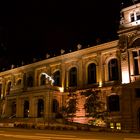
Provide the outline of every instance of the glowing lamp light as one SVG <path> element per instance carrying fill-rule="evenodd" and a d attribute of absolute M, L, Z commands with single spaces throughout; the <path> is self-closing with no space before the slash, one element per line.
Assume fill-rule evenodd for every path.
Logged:
<path fill-rule="evenodd" d="M 64 88 L 63 87 L 59 87 L 59 91 L 62 92 L 64 92 Z"/>
<path fill-rule="evenodd" d="M 125 84 L 130 82 L 129 79 L 129 75 L 128 71 L 123 71 L 122 74 L 122 84 Z"/>
<path fill-rule="evenodd" d="M 99 87 L 102 87 L 102 82 L 99 82 Z"/>

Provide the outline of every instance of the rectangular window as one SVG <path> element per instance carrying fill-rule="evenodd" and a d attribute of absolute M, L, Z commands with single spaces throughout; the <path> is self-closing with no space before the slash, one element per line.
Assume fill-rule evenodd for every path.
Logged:
<path fill-rule="evenodd" d="M 140 88 L 135 88 L 135 92 L 136 98 L 140 98 Z"/>
<path fill-rule="evenodd" d="M 114 123 L 110 123 L 110 128 L 113 129 L 114 129 Z"/>
<path fill-rule="evenodd" d="M 139 59 L 134 59 L 134 74 L 136 75 L 140 74 L 139 73 L 138 60 Z"/>
<path fill-rule="evenodd" d="M 121 123 L 116 123 L 116 129 L 121 130 Z"/>
<path fill-rule="evenodd" d="M 133 12 L 130 16 L 131 20 L 131 22 L 135 21 L 134 14 Z"/>
<path fill-rule="evenodd" d="M 137 20 L 140 20 L 140 15 L 137 15 Z"/>
<path fill-rule="evenodd" d="M 137 20 L 140 20 L 140 12 L 137 12 L 136 14 Z"/>

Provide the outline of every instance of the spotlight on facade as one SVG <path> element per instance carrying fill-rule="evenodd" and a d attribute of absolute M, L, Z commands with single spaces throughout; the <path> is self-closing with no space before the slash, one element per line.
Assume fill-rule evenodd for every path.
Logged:
<path fill-rule="evenodd" d="M 129 75 L 128 71 L 122 71 L 122 84 L 125 84 L 130 83 L 129 76 Z"/>
<path fill-rule="evenodd" d="M 99 82 L 99 87 L 102 87 L 102 82 Z"/>
<path fill-rule="evenodd" d="M 54 83 L 54 79 L 52 77 L 45 73 L 43 73 L 41 74 L 46 76 L 44 77 L 49 80 L 51 83 L 52 85 Z"/>
<path fill-rule="evenodd" d="M 59 87 L 59 91 L 62 92 L 64 92 L 64 88 L 63 87 Z"/>

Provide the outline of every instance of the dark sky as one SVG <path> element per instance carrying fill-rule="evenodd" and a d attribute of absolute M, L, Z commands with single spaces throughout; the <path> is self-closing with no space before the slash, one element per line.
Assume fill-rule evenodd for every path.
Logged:
<path fill-rule="evenodd" d="M 56 55 L 60 54 L 60 49 L 71 50 L 76 50 L 76 46 L 80 43 L 83 47 L 87 47 L 88 45 L 92 45 L 96 44 L 96 39 L 100 37 L 101 43 L 106 42 L 117 39 L 117 32 L 119 25 L 121 3 L 124 2 L 124 4 L 128 3 L 128 0 L 31 0 L 26 1 L 19 0 L 15 1 L 6 1 L 0 4 L 0 40 L 1 44 L 0 49 L 1 60 L 0 63 L 5 66 L 13 64 L 21 65 L 22 59 L 25 63 L 29 63 L 33 60 L 31 58 L 44 59 L 46 53 L 50 53 L 52 55 Z M 128 4 L 132 4 L 132 1 L 130 0 Z"/>

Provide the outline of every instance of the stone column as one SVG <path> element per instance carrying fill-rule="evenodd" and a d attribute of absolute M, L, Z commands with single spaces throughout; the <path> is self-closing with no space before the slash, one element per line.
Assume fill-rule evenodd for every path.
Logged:
<path fill-rule="evenodd" d="M 82 59 L 80 58 L 78 65 L 78 76 L 77 83 L 79 87 L 80 85 L 80 88 L 83 84 L 83 74 L 82 63 Z"/>
<path fill-rule="evenodd" d="M 4 102 L 4 115 L 3 113 L 4 117 L 9 117 L 10 113 L 10 101 L 6 98 Z"/>
<path fill-rule="evenodd" d="M 134 75 L 134 61 L 132 51 L 129 51 L 129 55 L 130 65 L 130 75 Z"/>
<path fill-rule="evenodd" d="M 51 90 L 50 90 L 46 93 L 44 106 L 45 116 L 44 116 L 48 122 L 49 121 L 52 119 L 52 106 L 53 94 Z"/>
<path fill-rule="evenodd" d="M 62 69 L 61 67 L 62 71 L 61 76 L 62 80 L 61 78 L 62 83 L 61 84 L 63 89 L 65 87 L 66 77 L 66 75 L 65 64 L 62 64 Z"/>
<path fill-rule="evenodd" d="M 102 69 L 102 57 L 100 52 L 99 51 L 97 58 L 98 56 L 97 60 L 98 58 L 98 65 L 99 63 L 98 71 L 99 69 L 98 76 L 97 83 L 98 81 L 100 85 L 102 82 L 102 74 L 103 76 Z"/>
<path fill-rule="evenodd" d="M 81 63 L 82 67 L 81 66 L 82 71 L 82 76 L 81 74 L 82 78 L 82 84 L 85 85 L 87 84 L 87 78 L 88 80 L 87 75 L 87 73 L 86 60 L 82 58 L 82 63 L 81 61 L 82 65 Z"/>
<path fill-rule="evenodd" d="M 121 54 L 121 64 L 122 78 L 122 83 L 129 83 L 130 81 L 130 75 L 129 70 L 129 66 L 128 53 L 126 52 L 122 53 Z"/>
<path fill-rule="evenodd" d="M 67 68 L 66 71 L 66 75 L 65 73 L 66 77 L 66 88 L 70 87 L 69 86 L 69 77 L 68 73 L 69 75 Z"/>
<path fill-rule="evenodd" d="M 36 117 L 35 114 L 36 107 L 37 105 L 36 106 L 34 97 L 31 96 L 29 99 L 29 117 Z"/>
<path fill-rule="evenodd" d="M 108 81 L 108 65 L 106 63 L 104 66 L 104 77 L 105 79 L 103 80 Z"/>

